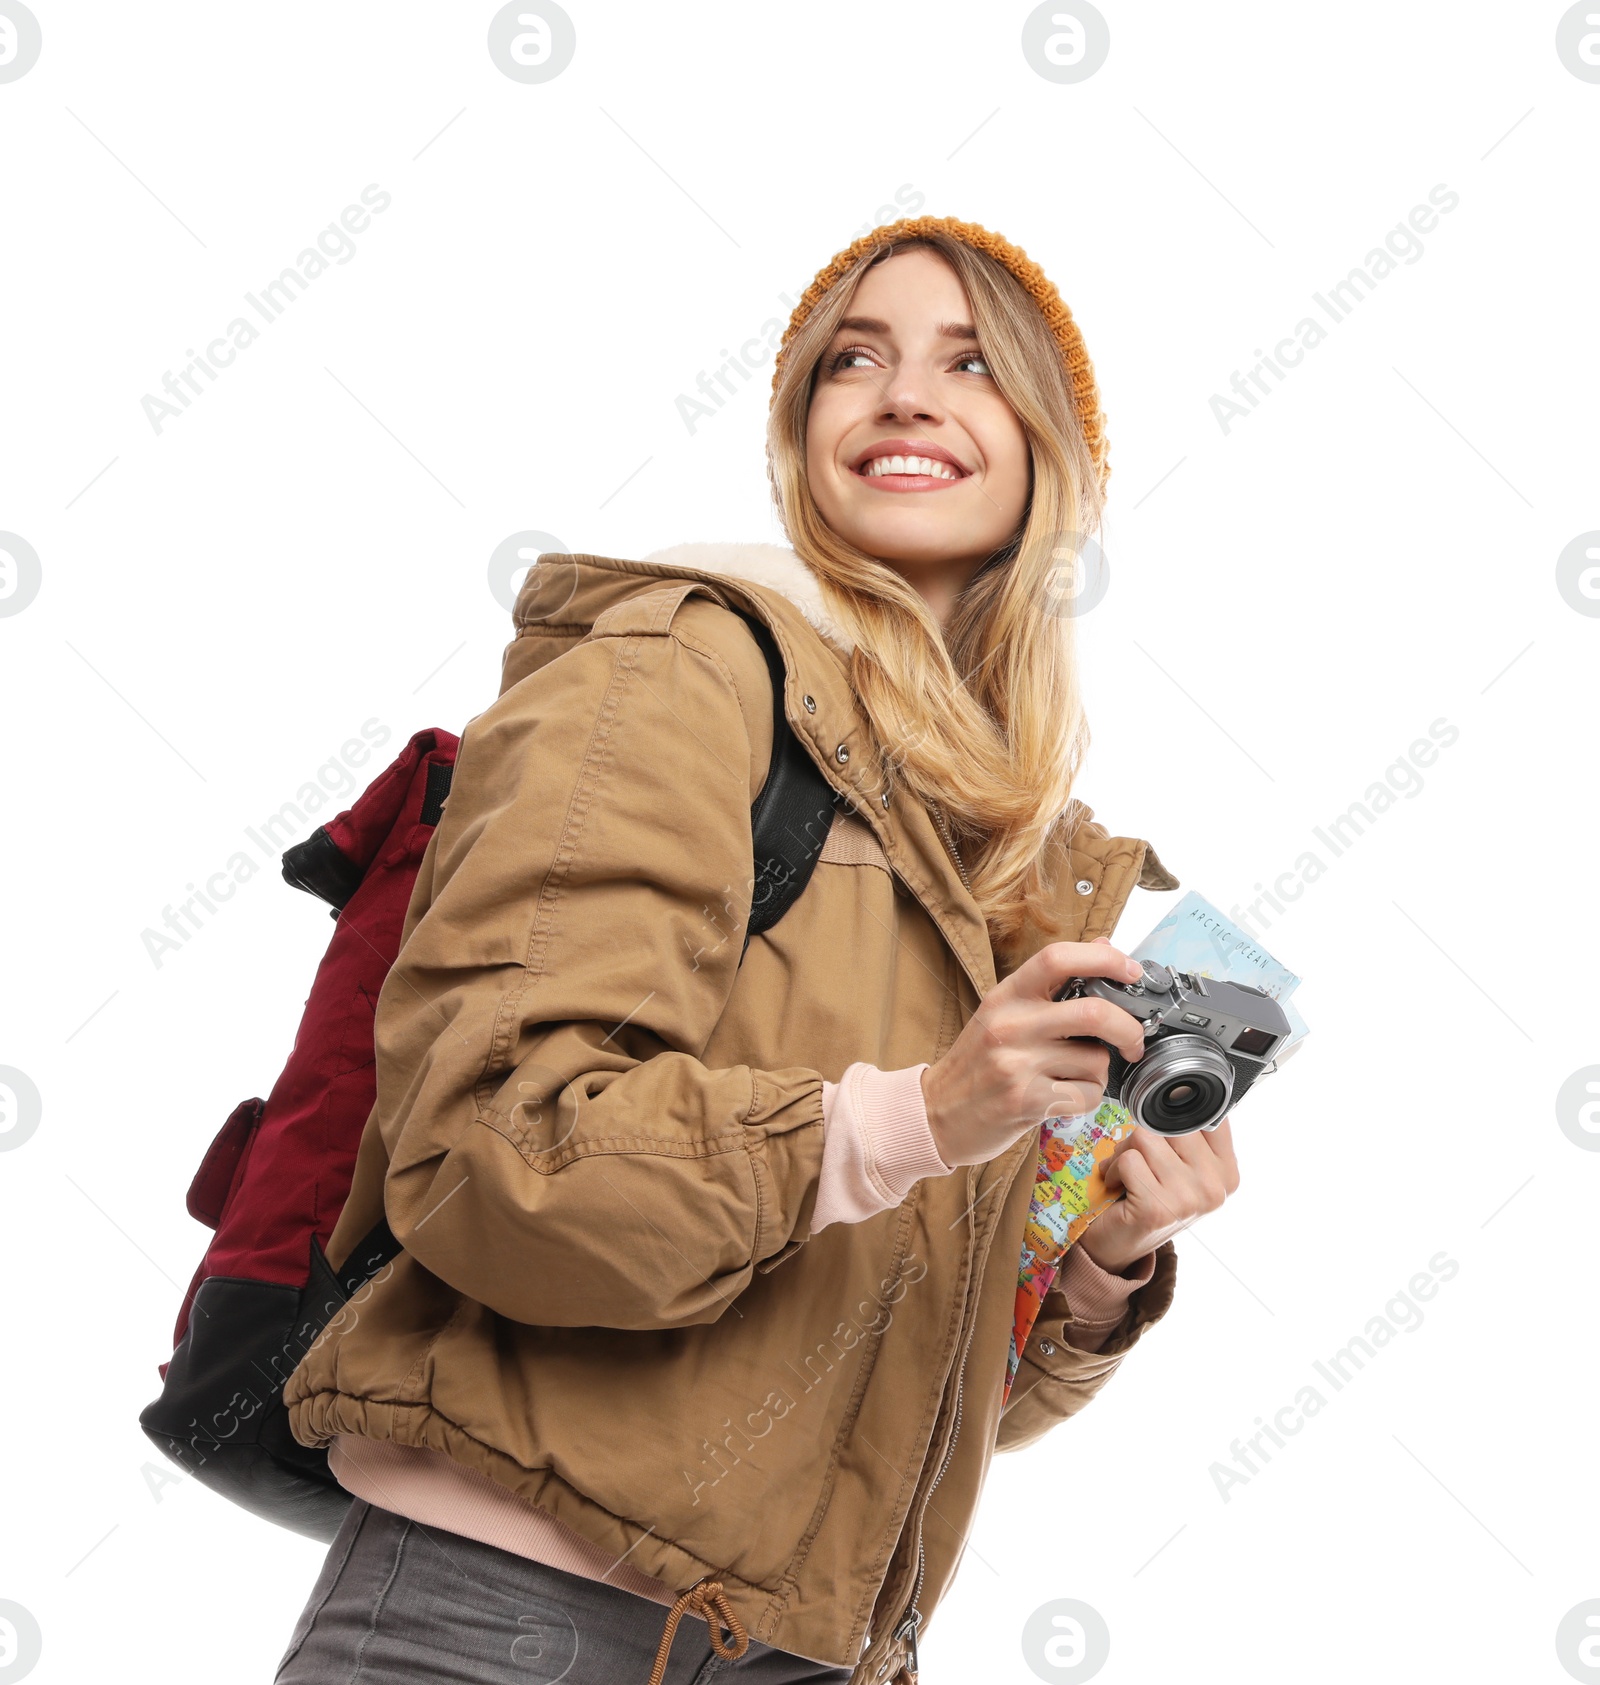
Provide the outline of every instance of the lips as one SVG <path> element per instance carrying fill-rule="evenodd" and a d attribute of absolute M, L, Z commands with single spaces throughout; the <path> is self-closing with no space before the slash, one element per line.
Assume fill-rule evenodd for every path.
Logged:
<path fill-rule="evenodd" d="M 875 442 L 858 453 L 849 466 L 861 477 L 879 479 L 913 480 L 930 485 L 951 483 L 955 479 L 967 477 L 969 471 L 951 451 L 925 440 L 902 438 L 889 438 Z"/>

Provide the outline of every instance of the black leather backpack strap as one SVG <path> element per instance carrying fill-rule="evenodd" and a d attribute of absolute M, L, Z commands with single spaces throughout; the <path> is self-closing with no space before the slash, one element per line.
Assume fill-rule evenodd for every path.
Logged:
<path fill-rule="evenodd" d="M 799 741 L 788 722 L 784 704 L 785 666 L 771 631 L 758 618 L 740 611 L 767 663 L 773 698 L 773 741 L 768 773 L 751 811 L 753 839 L 753 884 L 745 947 L 751 936 L 770 930 L 803 893 L 832 824 L 835 806 L 843 801 Z"/>

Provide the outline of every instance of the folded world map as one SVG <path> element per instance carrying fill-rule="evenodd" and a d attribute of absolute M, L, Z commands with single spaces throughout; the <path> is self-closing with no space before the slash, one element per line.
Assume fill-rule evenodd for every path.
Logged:
<path fill-rule="evenodd" d="M 1057 1278 L 1066 1251 L 1103 1211 L 1123 1195 L 1105 1188 L 1103 1169 L 1118 1144 L 1136 1125 L 1124 1106 L 1108 1098 L 1092 1113 L 1045 1119 L 1040 1126 L 1038 1164 L 1019 1268 L 1013 1327 L 1003 1399 L 1008 1398 L 1023 1351 L 1043 1300 Z M 1190 890 L 1131 953 L 1132 958 L 1157 962 L 1173 970 L 1256 986 L 1278 1001 L 1289 1021 L 1292 1033 L 1266 1071 L 1275 1071 L 1300 1047 L 1308 1028 L 1289 998 L 1301 980 L 1197 893 Z"/>

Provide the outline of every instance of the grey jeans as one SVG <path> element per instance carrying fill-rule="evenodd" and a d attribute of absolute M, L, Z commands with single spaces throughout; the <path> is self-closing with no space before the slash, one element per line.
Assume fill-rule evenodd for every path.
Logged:
<path fill-rule="evenodd" d="M 581 1685 L 647 1685 L 668 1615 L 666 1606 L 605 1583 L 571 1573 L 405 1518 L 356 1498 L 332 1544 L 276 1674 L 275 1685 Z M 738 1661 L 716 1656 L 705 1620 L 685 1614 L 674 1637 L 663 1685 L 694 1685 L 725 1676 L 750 1685 L 846 1685 L 852 1670 L 810 1661 L 752 1640 Z"/>

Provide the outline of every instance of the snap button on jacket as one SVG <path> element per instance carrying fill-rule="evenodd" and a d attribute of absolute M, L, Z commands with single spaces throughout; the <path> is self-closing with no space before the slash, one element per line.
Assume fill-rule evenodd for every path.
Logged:
<path fill-rule="evenodd" d="M 891 1070 L 942 1057 L 997 976 L 984 922 L 925 808 L 901 786 L 886 806 L 878 745 L 848 681 L 846 657 L 782 588 L 722 572 L 594 556 L 545 555 L 522 588 L 497 700 L 466 724 L 444 813 L 421 864 L 398 956 L 376 1004 L 377 1097 L 329 1256 L 335 1267 L 382 1213 L 404 1249 L 328 1326 L 285 1387 L 294 1437 L 311 1447 L 344 1432 L 435 1449 L 494 1480 L 644 1572 L 681 1589 L 714 1574 L 743 1627 L 758 1641 L 871 1677 L 894 1656 L 922 1554 L 921 1631 L 951 1581 L 991 1455 L 1032 1442 L 1087 1404 L 1173 1297 L 1173 1246 L 1100 1352 L 1071 1348 L 1069 1306 L 1047 1295 L 1004 1415 L 1000 1407 L 1017 1272 L 1036 1162 L 1037 1131 L 992 1161 L 919 1182 L 899 1207 L 810 1236 L 823 1144 L 821 1086 L 858 1059 Z M 802 898 L 741 955 L 751 869 L 750 805 L 764 780 L 774 724 L 766 666 L 734 604 L 767 622 L 786 660 L 785 717 L 847 806 Z M 1132 888 L 1176 885 L 1144 840 L 1112 835 L 1080 804 L 1050 864 L 1070 940 L 1111 933 Z M 1037 935 L 1007 956 L 1009 969 L 1043 943 Z"/>

